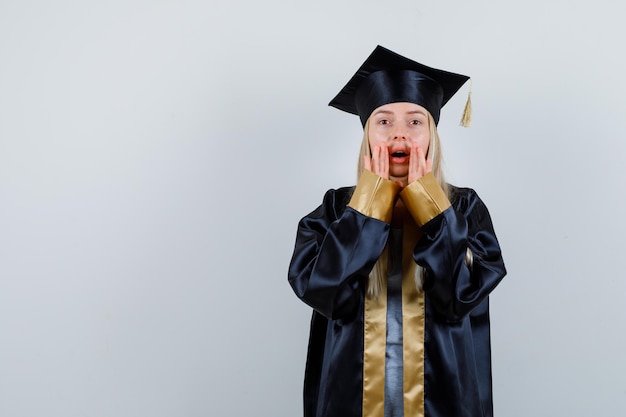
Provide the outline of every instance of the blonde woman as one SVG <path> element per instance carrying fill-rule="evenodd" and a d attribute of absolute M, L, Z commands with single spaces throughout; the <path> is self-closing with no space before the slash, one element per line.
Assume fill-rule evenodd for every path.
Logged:
<path fill-rule="evenodd" d="M 492 417 L 490 334 L 488 296 L 506 273 L 499 246 L 486 206 L 472 189 L 449 186 L 443 178 L 437 125 L 441 109 L 469 77 L 428 67 L 378 46 L 330 104 L 338 109 L 358 115 L 364 128 L 357 186 L 328 190 L 320 207 L 300 220 L 288 279 L 296 295 L 313 308 L 304 389 L 304 417 Z"/>

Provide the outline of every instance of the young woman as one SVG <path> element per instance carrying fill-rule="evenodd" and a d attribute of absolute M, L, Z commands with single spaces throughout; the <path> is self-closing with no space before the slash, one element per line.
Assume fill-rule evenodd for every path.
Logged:
<path fill-rule="evenodd" d="M 359 116 L 364 127 L 364 136 L 359 161 L 359 178 L 356 186 L 329 190 L 318 208 L 300 221 L 293 255 L 289 269 L 289 282 L 298 297 L 313 308 L 304 390 L 304 417 L 471 417 L 492 416 L 490 337 L 488 296 L 506 273 L 499 246 L 487 208 L 472 189 L 449 186 L 443 178 L 437 125 L 441 108 L 467 80 L 465 76 L 427 67 L 378 46 L 330 105 Z"/>

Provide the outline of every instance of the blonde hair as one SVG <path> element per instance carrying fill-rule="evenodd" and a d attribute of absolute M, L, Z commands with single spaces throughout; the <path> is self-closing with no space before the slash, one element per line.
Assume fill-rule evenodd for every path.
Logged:
<path fill-rule="evenodd" d="M 428 113 L 430 140 L 427 158 L 432 159 L 432 172 L 439 185 L 445 193 L 450 198 L 449 194 L 450 190 L 443 173 L 443 159 L 441 149 L 441 143 L 433 117 Z M 387 244 L 369 275 L 367 291 L 367 296 L 377 297 L 381 294 L 386 281 L 386 276 L 388 272 L 388 262 L 389 252 Z M 369 143 L 369 118 L 364 127 L 364 132 L 359 154 L 359 158 L 357 166 L 357 180 L 359 179 L 364 169 L 364 156 L 371 156 L 371 151 Z M 423 285 L 424 275 L 423 268 L 418 265 L 416 271 L 415 284 L 420 291 Z"/>

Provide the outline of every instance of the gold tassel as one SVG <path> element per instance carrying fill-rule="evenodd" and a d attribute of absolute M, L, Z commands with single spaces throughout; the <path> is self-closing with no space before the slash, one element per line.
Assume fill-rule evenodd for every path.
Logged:
<path fill-rule="evenodd" d="M 471 123 L 472 109 L 471 99 L 472 89 L 472 82 L 470 78 L 470 89 L 461 120 L 460 125 L 464 127 L 469 127 Z"/>

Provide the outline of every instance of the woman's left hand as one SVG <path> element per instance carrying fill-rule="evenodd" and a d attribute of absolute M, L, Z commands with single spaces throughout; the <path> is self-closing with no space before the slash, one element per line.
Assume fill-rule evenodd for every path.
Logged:
<path fill-rule="evenodd" d="M 414 181 L 419 179 L 432 171 L 432 162 L 430 159 L 426 159 L 426 156 L 423 149 L 418 147 L 416 143 L 411 144 L 411 150 L 409 160 L 408 180 L 408 184 L 410 184 Z"/>

